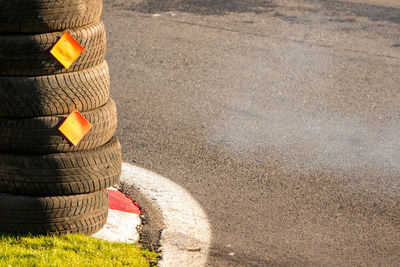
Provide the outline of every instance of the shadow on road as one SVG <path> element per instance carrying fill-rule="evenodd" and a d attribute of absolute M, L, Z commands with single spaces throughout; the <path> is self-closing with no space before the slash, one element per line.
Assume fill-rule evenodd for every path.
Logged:
<path fill-rule="evenodd" d="M 136 11 L 146 13 L 153 13 L 175 11 L 187 12 L 202 15 L 223 15 L 230 12 L 237 13 L 249 12 L 260 13 L 268 12 L 272 11 L 275 6 L 272 0 L 249 0 L 245 1 L 241 0 L 168 0 L 136 0 L 126 3 L 126 1 L 116 0 L 107 0 L 104 2 L 108 2 L 115 6 L 122 6 L 125 8 Z"/>
<path fill-rule="evenodd" d="M 399 8 L 384 6 L 377 5 L 365 3 L 354 3 L 343 1 L 319 0 L 307 0 L 307 2 L 319 5 L 321 6 L 321 10 L 325 11 L 326 14 L 332 16 L 347 15 L 351 15 L 359 17 L 363 17 L 367 18 L 372 21 L 384 21 L 391 22 L 396 24 L 400 24 L 400 10 Z"/>
<path fill-rule="evenodd" d="M 285 5 L 282 2 L 274 0 L 104 0 L 104 4 L 125 9 L 145 13 L 154 13 L 174 11 L 186 12 L 201 15 L 223 15 L 229 13 L 238 13 L 253 12 L 259 14 L 273 11 Z M 400 24 L 400 10 L 399 8 L 363 3 L 353 3 L 344 1 L 326 0 L 298 0 L 299 2 L 305 2 L 314 6 L 303 9 L 308 10 L 314 13 L 322 13 L 329 16 L 346 16 L 365 17 L 372 21 L 385 21 Z M 294 6 L 286 8 L 289 10 L 297 10 Z M 354 22 L 351 20 L 347 19 L 342 22 Z M 295 3 L 297 0 L 291 0 Z"/>

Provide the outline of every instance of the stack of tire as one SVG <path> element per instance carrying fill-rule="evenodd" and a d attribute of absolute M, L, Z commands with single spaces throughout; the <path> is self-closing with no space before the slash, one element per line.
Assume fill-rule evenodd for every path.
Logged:
<path fill-rule="evenodd" d="M 110 83 L 108 67 L 104 59 L 106 46 L 105 28 L 100 19 L 103 0 L 0 0 L 0 233 L 25 233 L 40 234 L 77 232 L 87 234 L 91 234 L 101 229 L 106 221 L 108 213 L 108 199 L 107 188 L 119 182 L 122 161 L 120 144 L 114 135 L 117 123 L 116 105 L 109 97 Z M 66 31 L 85 49 L 70 68 L 66 69 L 50 54 L 50 50 Z M 60 132 L 58 128 L 73 110 L 79 111 L 93 126 L 90 132 L 74 147 Z"/>

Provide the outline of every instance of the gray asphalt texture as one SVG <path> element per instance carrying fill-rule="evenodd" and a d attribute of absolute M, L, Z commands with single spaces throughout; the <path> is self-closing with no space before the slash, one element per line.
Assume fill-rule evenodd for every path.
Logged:
<path fill-rule="evenodd" d="M 348 266 L 361 265 L 399 266 L 400 256 L 400 2 L 371 0 L 326 1 L 322 0 L 214 0 L 195 1 L 191 0 L 105 0 L 103 16 L 106 25 L 108 41 L 107 57 L 112 79 L 112 96 L 117 105 L 119 122 L 118 135 L 122 144 L 124 161 L 137 164 L 170 179 L 188 190 L 203 207 L 210 220 L 213 238 L 208 262 L 210 266 L 248 266 L 291 265 Z"/>

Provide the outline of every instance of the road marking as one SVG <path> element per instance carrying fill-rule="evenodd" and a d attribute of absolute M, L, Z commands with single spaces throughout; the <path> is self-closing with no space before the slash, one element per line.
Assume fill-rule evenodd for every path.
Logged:
<path fill-rule="evenodd" d="M 194 200 L 188 192 L 178 185 L 167 179 L 150 171 L 127 163 L 123 163 L 122 168 L 121 183 L 131 184 L 151 199 L 157 204 L 161 211 L 165 226 L 162 232 L 160 241 L 162 254 L 162 259 L 159 263 L 159 266 L 202 266 L 206 264 L 211 240 L 211 232 L 209 223 L 206 214 L 196 200 Z"/>

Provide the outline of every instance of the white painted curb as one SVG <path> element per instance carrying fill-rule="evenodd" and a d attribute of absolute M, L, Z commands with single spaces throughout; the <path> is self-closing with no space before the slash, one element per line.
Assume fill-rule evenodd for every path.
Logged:
<path fill-rule="evenodd" d="M 141 221 L 139 215 L 137 214 L 115 210 L 109 209 L 108 213 L 108 217 L 106 223 L 102 229 L 98 232 L 92 235 L 92 237 L 112 242 L 135 243 L 139 242 L 139 234 L 136 228 L 141 225 Z"/>
<path fill-rule="evenodd" d="M 160 209 L 164 222 L 165 227 L 162 231 L 160 243 L 161 245 L 162 259 L 159 263 L 159 266 L 204 266 L 206 263 L 211 240 L 211 232 L 207 217 L 199 204 L 191 196 L 188 192 L 178 185 L 163 177 L 147 170 L 127 163 L 123 163 L 122 168 L 121 182 L 132 185 L 155 202 Z"/>

